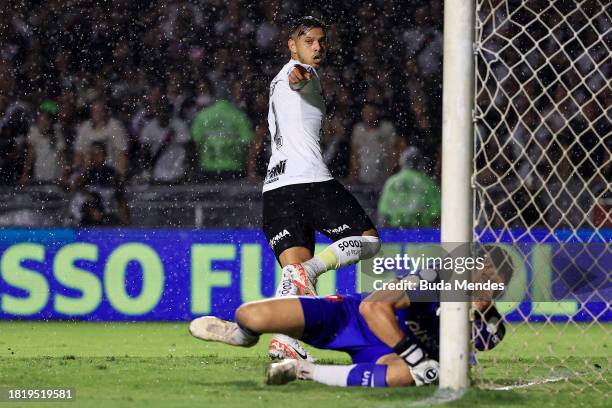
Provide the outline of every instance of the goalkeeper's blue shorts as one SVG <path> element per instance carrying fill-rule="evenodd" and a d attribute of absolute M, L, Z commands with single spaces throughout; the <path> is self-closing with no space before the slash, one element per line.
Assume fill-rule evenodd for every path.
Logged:
<path fill-rule="evenodd" d="M 353 363 L 376 362 L 380 357 L 395 352 L 385 344 L 372 332 L 359 312 L 359 305 L 366 294 L 352 294 L 350 295 L 336 295 L 324 297 L 300 297 L 305 321 L 305 329 L 301 340 L 317 348 L 341 351 L 346 352 L 351 356 Z"/>

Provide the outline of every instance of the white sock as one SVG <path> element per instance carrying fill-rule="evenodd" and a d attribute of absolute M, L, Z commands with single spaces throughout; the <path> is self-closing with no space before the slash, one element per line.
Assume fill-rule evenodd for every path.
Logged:
<path fill-rule="evenodd" d="M 311 279 L 314 280 L 320 275 L 328 270 L 337 269 L 356 263 L 361 260 L 373 257 L 380 249 L 380 238 L 373 236 L 351 236 L 336 241 L 311 259 L 301 264 Z"/>
<path fill-rule="evenodd" d="M 321 258 L 317 255 L 316 255 L 308 261 L 302 262 L 302 266 L 311 281 L 316 282 L 316 278 L 328 270 L 327 266 L 325 264 Z"/>
<path fill-rule="evenodd" d="M 326 385 L 335 386 L 346 387 L 349 373 L 355 365 L 320 365 L 301 361 L 298 373 L 298 378 L 312 380 Z"/>

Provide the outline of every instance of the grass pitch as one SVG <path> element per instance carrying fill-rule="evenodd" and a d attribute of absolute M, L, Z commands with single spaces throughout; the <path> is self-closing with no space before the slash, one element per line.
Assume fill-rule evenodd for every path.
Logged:
<path fill-rule="evenodd" d="M 432 395 L 435 388 L 376 389 L 328 387 L 310 382 L 297 382 L 284 386 L 264 386 L 263 373 L 268 361 L 266 353 L 268 337 L 264 337 L 255 348 L 243 349 L 198 341 L 188 334 L 186 323 L 95 323 L 70 322 L 0 322 L 0 388 L 75 388 L 77 401 L 68 403 L 0 403 L 9 407 L 23 406 L 112 407 L 292 407 L 403 407 Z M 608 365 L 610 361 L 609 326 L 588 326 L 512 325 L 502 345 L 488 354 L 480 354 L 481 367 L 474 371 L 475 380 L 482 387 L 515 385 L 546 377 L 563 371 L 584 373 L 559 381 L 506 391 L 497 391 L 472 388 L 463 399 L 444 405 L 452 407 L 489 407 L 512 406 L 521 407 L 608 406 L 611 379 Z M 323 363 L 348 363 L 349 359 L 342 353 L 315 350 L 315 356 Z"/>

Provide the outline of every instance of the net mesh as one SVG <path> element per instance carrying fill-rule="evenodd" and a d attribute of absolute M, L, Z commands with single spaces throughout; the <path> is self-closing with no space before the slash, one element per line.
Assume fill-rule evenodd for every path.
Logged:
<path fill-rule="evenodd" d="M 551 391 L 563 389 L 578 393 L 588 389 L 610 395 L 611 335 L 611 221 L 609 209 L 611 189 L 612 105 L 612 25 L 611 21 L 612 3 L 606 0 L 571 1 L 567 0 L 476 0 L 475 69 L 474 216 L 474 239 L 478 242 L 497 242 L 515 257 L 516 268 L 510 287 L 524 295 L 522 301 L 496 303 L 505 321 L 506 334 L 503 342 L 491 352 L 478 354 L 479 363 L 471 371 L 473 382 L 482 387 L 516 386 L 519 390 L 533 384 L 564 381 L 568 387 L 551 387 Z M 476 321 L 483 312 L 472 310 L 472 316 Z"/>

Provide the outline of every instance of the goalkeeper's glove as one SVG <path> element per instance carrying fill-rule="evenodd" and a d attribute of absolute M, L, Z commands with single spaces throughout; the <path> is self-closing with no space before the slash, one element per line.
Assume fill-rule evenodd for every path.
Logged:
<path fill-rule="evenodd" d="M 439 363 L 432 359 L 428 359 L 426 353 L 416 344 L 407 337 L 405 337 L 393 348 L 396 353 L 401 358 L 407 363 L 409 367 L 416 386 L 426 385 L 436 383 L 438 380 L 439 368 Z"/>
<path fill-rule="evenodd" d="M 492 350 L 505 336 L 505 328 L 502 317 L 495 307 L 490 307 L 484 312 L 475 312 L 475 316 L 472 328 L 472 338 L 475 348 L 480 351 Z"/>

